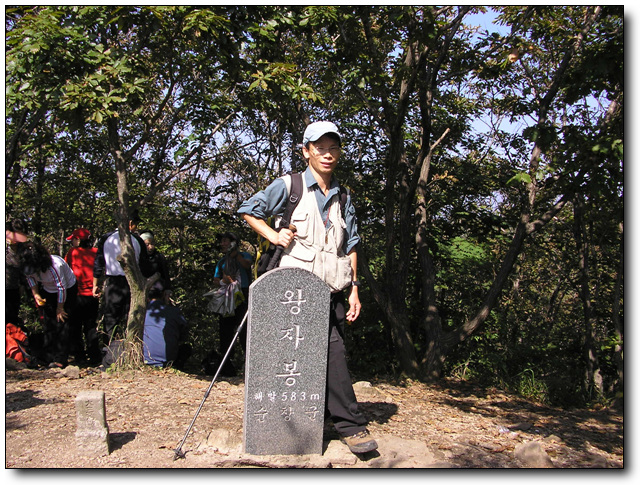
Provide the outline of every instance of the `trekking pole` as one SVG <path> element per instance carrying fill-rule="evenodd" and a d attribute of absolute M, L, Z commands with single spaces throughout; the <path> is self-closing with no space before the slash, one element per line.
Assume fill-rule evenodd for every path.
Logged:
<path fill-rule="evenodd" d="M 247 311 L 242 321 L 238 327 L 230 345 L 219 366 L 195 414 L 180 444 L 174 451 L 174 456 L 173 461 L 179 458 L 185 458 L 185 453 L 181 451 L 181 449 L 185 442 L 201 410 L 212 389 L 213 386 L 233 347 L 238 336 L 248 317 L 248 311 Z"/>
<path fill-rule="evenodd" d="M 274 254 L 274 255 L 268 265 L 266 271 L 270 271 L 276 267 L 279 263 L 279 261 L 285 248 L 280 245 L 278 245 Z M 295 233 L 297 229 L 295 225 L 291 224 L 288 229 Z"/>

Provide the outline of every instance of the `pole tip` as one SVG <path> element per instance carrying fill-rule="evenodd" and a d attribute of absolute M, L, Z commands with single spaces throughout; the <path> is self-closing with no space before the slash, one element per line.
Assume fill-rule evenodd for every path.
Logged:
<path fill-rule="evenodd" d="M 174 449 L 174 454 L 173 461 L 175 461 L 179 458 L 185 458 L 185 453 L 180 450 L 181 449 L 176 449 L 175 451 Z"/>

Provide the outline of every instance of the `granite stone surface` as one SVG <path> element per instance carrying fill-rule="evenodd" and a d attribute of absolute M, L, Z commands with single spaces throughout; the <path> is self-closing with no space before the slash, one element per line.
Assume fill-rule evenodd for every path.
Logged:
<path fill-rule="evenodd" d="M 322 454 L 330 300 L 330 288 L 312 272 L 297 268 L 278 268 L 257 279 L 250 287 L 245 374 L 245 402 L 243 436 L 244 452 L 257 455 Z"/>
<path fill-rule="evenodd" d="M 75 400 L 77 429 L 76 434 L 76 442 L 77 448 L 80 453 L 99 456 L 109 455 L 109 432 L 106 418 L 105 399 L 105 393 L 102 391 L 82 391 L 77 396 Z"/>

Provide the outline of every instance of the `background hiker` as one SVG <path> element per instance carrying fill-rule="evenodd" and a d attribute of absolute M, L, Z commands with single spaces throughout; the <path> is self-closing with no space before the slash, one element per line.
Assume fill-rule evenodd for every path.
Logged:
<path fill-rule="evenodd" d="M 18 250 L 20 266 L 26 276 L 36 304 L 43 311 L 44 327 L 44 351 L 42 358 L 52 367 L 63 367 L 67 365 L 69 345 L 69 318 L 75 307 L 77 291 L 77 284 L 75 275 L 62 257 L 50 254 L 44 246 L 35 242 L 25 242 Z"/>
<path fill-rule="evenodd" d="M 214 283 L 217 287 L 220 283 L 231 284 L 239 280 L 243 299 L 236 307 L 232 315 L 225 316 L 221 315 L 219 319 L 220 352 L 223 356 L 231 344 L 236 331 L 248 309 L 248 291 L 251 281 L 251 269 L 253 262 L 253 258 L 250 254 L 239 249 L 239 241 L 237 235 L 231 231 L 218 235 L 220 247 L 225 256 L 217 262 L 214 274 Z M 232 349 L 228 359 L 220 374 L 226 377 L 234 377 L 237 372 L 232 360 L 236 349 Z M 239 338 L 242 348 L 246 351 L 246 325 L 240 333 Z"/>
<path fill-rule="evenodd" d="M 162 280 L 158 280 L 148 291 L 149 302 L 147 308 L 145 319 L 143 337 L 143 354 L 144 362 L 150 366 L 161 367 L 171 366 L 181 370 L 191 353 L 190 345 L 183 343 L 187 340 L 188 324 L 180 309 L 170 304 L 165 293 L 166 289 Z"/>
<path fill-rule="evenodd" d="M 140 234 L 140 238 L 144 241 L 147 250 L 149 265 L 149 273 L 152 275 L 156 273 L 160 273 L 160 278 L 164 283 L 165 297 L 170 298 L 172 294 L 172 285 L 165 256 L 157 250 L 155 236 L 153 232 L 149 230 L 146 230 Z"/>
<path fill-rule="evenodd" d="M 97 320 L 99 308 L 99 300 L 93 294 L 93 269 L 98 248 L 93 247 L 90 240 L 91 235 L 90 231 L 84 228 L 76 228 L 66 240 L 71 242 L 72 246 L 65 256 L 65 260 L 72 270 L 76 278 L 78 285 L 77 304 L 69 320 L 70 342 L 70 353 L 74 355 L 76 362 L 88 361 L 89 365 L 99 365 L 102 358 L 99 342 L 99 336 L 97 326 Z"/>
<path fill-rule="evenodd" d="M 19 314 L 23 291 L 27 285 L 25 277 L 20 268 L 17 251 L 18 246 L 28 241 L 28 230 L 26 222 L 20 219 L 14 219 L 5 223 L 6 246 L 5 253 L 5 323 L 11 323 L 19 327 L 23 327 L 24 323 Z"/>
<path fill-rule="evenodd" d="M 106 345 L 112 340 L 123 336 L 126 325 L 130 302 L 130 288 L 121 264 L 118 259 L 121 253 L 119 231 L 115 230 L 104 235 L 99 239 L 93 273 L 93 295 L 97 298 L 100 294 L 99 280 L 106 276 L 104 294 L 103 325 L 107 340 Z M 129 222 L 129 227 L 131 234 L 131 242 L 142 273 L 146 277 L 151 277 L 146 246 L 136 233 L 138 225 L 141 221 L 137 211 L 134 211 Z"/>

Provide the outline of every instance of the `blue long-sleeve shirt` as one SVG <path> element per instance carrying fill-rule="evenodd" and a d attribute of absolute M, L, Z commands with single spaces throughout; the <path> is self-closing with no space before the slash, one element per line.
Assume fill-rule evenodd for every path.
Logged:
<path fill-rule="evenodd" d="M 144 326 L 143 341 L 143 354 L 145 363 L 154 366 L 163 366 L 168 362 L 175 361 L 178 356 L 179 345 L 185 338 L 188 328 L 188 324 L 184 316 L 178 308 L 166 304 L 159 300 L 153 300 L 148 303 Z"/>

